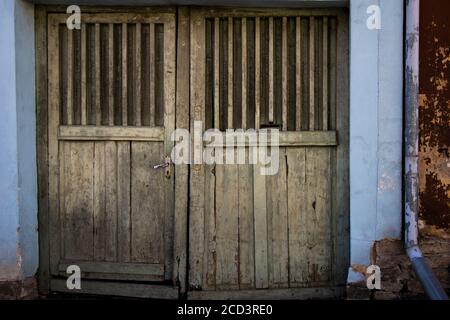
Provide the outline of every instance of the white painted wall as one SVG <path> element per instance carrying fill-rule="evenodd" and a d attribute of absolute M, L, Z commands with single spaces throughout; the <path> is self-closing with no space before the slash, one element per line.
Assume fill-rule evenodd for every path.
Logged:
<path fill-rule="evenodd" d="M 34 36 L 34 5 L 22 0 L 0 0 L 0 122 L 0 196 L 0 280 L 18 280 L 35 274 L 38 266 L 37 209 L 36 138 L 35 134 L 36 130 Z"/>
<path fill-rule="evenodd" d="M 402 229 L 402 116 L 403 74 L 403 0 L 350 0 L 350 154 L 350 195 L 351 263 L 368 265 L 371 247 L 374 241 L 387 238 L 400 238 Z M 366 25 L 368 7 L 374 4 L 381 8 L 381 30 L 369 30 Z"/>

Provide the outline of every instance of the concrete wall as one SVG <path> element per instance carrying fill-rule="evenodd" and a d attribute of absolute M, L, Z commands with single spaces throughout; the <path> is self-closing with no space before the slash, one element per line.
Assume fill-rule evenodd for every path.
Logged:
<path fill-rule="evenodd" d="M 400 238 L 402 229 L 402 109 L 403 77 L 403 0 L 351 0 L 350 5 L 351 20 L 350 25 L 350 152 L 350 194 L 351 264 L 370 265 L 370 250 L 375 240 L 390 238 Z M 366 24 L 368 16 L 367 7 L 375 4 L 381 8 L 381 30 L 370 30 Z"/>
<path fill-rule="evenodd" d="M 1 99 L 0 108 L 1 121 L 0 130 L 0 192 L 1 196 L 0 207 L 0 281 L 9 280 L 20 280 L 35 274 L 38 266 L 37 207 L 36 143 L 36 125 L 34 55 L 34 5 L 22 0 L 0 0 L 0 95 Z"/>

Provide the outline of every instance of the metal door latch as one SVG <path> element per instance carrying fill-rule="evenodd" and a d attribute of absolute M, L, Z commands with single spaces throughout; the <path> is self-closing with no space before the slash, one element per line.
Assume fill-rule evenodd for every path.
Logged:
<path fill-rule="evenodd" d="M 170 171 L 171 164 L 171 160 L 169 156 L 166 156 L 165 159 L 164 163 L 158 164 L 153 166 L 153 169 L 157 169 L 164 168 L 165 170 L 165 174 L 166 178 L 170 178 L 171 174 L 171 169 Z"/>

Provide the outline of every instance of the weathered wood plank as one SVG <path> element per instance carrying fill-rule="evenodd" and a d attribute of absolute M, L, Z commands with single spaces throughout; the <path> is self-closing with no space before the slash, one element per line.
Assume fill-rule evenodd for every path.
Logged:
<path fill-rule="evenodd" d="M 239 234 L 238 217 L 238 173 L 236 165 L 228 165 L 216 165 L 216 240 L 216 252 L 217 256 L 216 269 L 216 285 L 218 289 L 239 289 L 239 280 L 238 271 L 239 257 L 238 238 Z M 234 153 L 234 149 L 230 151 Z"/>
<path fill-rule="evenodd" d="M 128 103 L 128 70 L 127 66 L 128 58 L 128 42 L 127 37 L 128 31 L 127 24 L 123 22 L 122 27 L 122 75 L 121 73 L 122 81 L 122 123 L 123 127 L 128 125 L 127 109 Z"/>
<path fill-rule="evenodd" d="M 105 142 L 94 142 L 94 192 L 93 196 L 94 204 L 93 212 L 94 234 L 94 259 L 97 261 L 104 261 L 106 248 L 105 249 L 106 241 L 105 237 L 106 235 L 105 229 L 106 219 L 106 180 L 105 182 L 106 174 L 105 147 Z M 107 172 L 109 176 L 111 173 Z"/>
<path fill-rule="evenodd" d="M 287 172 L 285 156 L 285 148 L 279 148 L 279 169 L 277 174 L 266 177 L 267 185 L 267 210 L 269 230 L 268 238 L 269 244 L 269 287 L 273 288 L 288 287 L 289 275 L 288 263 L 289 259 L 288 244 L 287 191 L 288 193 L 286 178 Z"/>
<path fill-rule="evenodd" d="M 255 255 L 254 248 L 254 234 L 253 230 L 254 222 L 253 210 L 254 206 L 253 199 L 253 165 L 248 164 L 249 162 L 249 151 L 247 148 L 246 153 L 246 164 L 238 165 L 238 194 L 239 208 L 238 207 L 239 216 L 239 290 L 255 288 L 255 263 L 254 259 Z"/>
<path fill-rule="evenodd" d="M 114 126 L 114 95 L 113 91 L 114 85 L 114 24 L 110 23 L 108 27 L 108 122 L 110 126 Z"/>
<path fill-rule="evenodd" d="M 331 181 L 329 171 L 329 149 L 323 148 L 309 149 L 306 152 L 306 209 L 308 230 L 304 245 L 306 245 L 309 249 L 305 256 L 308 256 L 307 275 L 303 280 L 308 283 L 327 282 L 330 280 L 330 265 L 331 255 L 330 228 L 331 230 L 330 219 L 331 213 L 329 208 L 330 202 L 330 185 Z"/>
<path fill-rule="evenodd" d="M 214 21 L 214 128 L 220 129 L 220 69 L 219 65 L 220 61 L 220 21 L 217 17 Z"/>
<path fill-rule="evenodd" d="M 142 42 L 141 38 L 142 34 L 141 29 L 141 23 L 136 23 L 135 34 L 135 74 L 134 72 L 135 77 L 134 81 L 135 85 L 135 113 L 134 118 L 136 126 L 141 126 L 142 122 L 141 121 L 142 116 L 141 107 L 141 102 L 142 98 L 141 94 L 142 78 L 142 72 L 141 57 L 142 53 L 141 48 Z"/>
<path fill-rule="evenodd" d="M 131 231 L 130 217 L 131 212 L 130 203 L 131 166 L 130 151 L 130 142 L 117 142 L 117 199 L 118 217 L 117 236 L 118 240 L 117 247 L 118 262 L 130 262 L 131 245 L 130 241 Z"/>
<path fill-rule="evenodd" d="M 57 137 L 58 129 L 60 122 L 60 73 L 58 25 L 54 19 L 49 18 L 47 31 L 48 37 L 48 61 L 54 62 L 47 65 L 48 69 L 48 136 L 49 168 L 49 201 L 50 235 L 50 266 L 52 274 L 57 274 L 57 267 L 63 247 L 62 243 L 61 232 L 62 228 L 59 196 L 60 184 L 59 178 L 60 170 L 59 145 Z"/>
<path fill-rule="evenodd" d="M 149 65 L 150 69 L 149 71 L 150 75 L 150 88 L 149 97 L 150 103 L 149 107 L 150 121 L 150 125 L 151 127 L 155 126 L 155 120 L 156 116 L 155 107 L 155 71 L 156 67 L 155 62 L 155 24 L 151 23 L 150 26 L 149 44 L 150 48 L 149 57 L 150 61 Z"/>
<path fill-rule="evenodd" d="M 39 259 L 38 282 L 39 292 L 45 294 L 49 293 L 50 281 L 49 283 L 50 263 L 49 240 L 50 236 L 49 197 L 49 165 L 48 142 L 48 93 L 47 44 L 47 15 L 46 8 L 38 5 L 35 8 L 36 52 L 36 78 L 37 128 L 37 157 L 38 179 L 38 217 L 39 239 Z"/>
<path fill-rule="evenodd" d="M 287 132 L 288 128 L 288 64 L 289 64 L 287 52 L 288 52 L 287 41 L 287 18 L 283 16 L 282 21 L 282 129 Z"/>
<path fill-rule="evenodd" d="M 290 256 L 289 263 L 289 274 L 290 284 L 296 283 L 300 283 L 304 280 L 303 277 L 304 267 L 307 262 L 305 258 L 305 254 L 307 249 L 305 242 L 303 240 L 307 231 L 307 222 L 305 194 L 306 188 L 306 148 L 287 148 L 287 165 L 289 169 L 287 178 L 288 188 L 288 210 L 289 232 L 289 252 Z"/>
<path fill-rule="evenodd" d="M 86 24 L 81 24 L 81 85 L 81 125 L 86 125 L 87 123 L 87 66 L 87 51 Z"/>
<path fill-rule="evenodd" d="M 132 13 L 133 8 L 127 7 L 125 13 L 123 8 L 114 12 L 108 12 L 105 7 L 101 8 L 98 6 L 93 6 L 90 11 L 88 6 L 80 6 L 84 8 L 82 21 L 83 23 L 102 24 L 108 24 L 112 22 L 121 24 L 125 23 L 129 24 L 144 23 L 170 23 L 174 18 L 173 8 L 169 9 L 173 12 L 152 12 L 154 13 L 144 12 L 147 8 L 140 7 L 136 10 L 137 12 Z M 65 25 L 67 18 L 66 10 L 62 10 L 64 14 L 56 13 L 50 13 L 51 17 L 57 22 Z M 52 8 L 52 12 L 57 9 Z M 159 10 L 159 6 L 157 10 Z"/>
<path fill-rule="evenodd" d="M 342 12 L 343 8 L 272 8 L 264 8 L 244 7 L 229 9 L 231 8 L 215 8 L 212 10 L 207 7 L 195 9 L 198 14 L 208 18 L 213 17 L 225 18 L 231 17 L 235 18 L 248 17 L 274 17 L 293 16 L 310 17 L 308 16 L 320 17 L 326 15 L 336 15 Z"/>
<path fill-rule="evenodd" d="M 144 298 L 167 299 L 178 299 L 178 290 L 176 287 L 172 287 L 156 285 L 142 284 L 117 282 L 95 281 L 84 281 L 81 290 L 76 291 L 80 293 L 103 295 L 122 296 L 129 297 Z M 52 291 L 73 293 L 73 291 L 68 289 L 66 284 L 66 280 L 53 279 L 51 282 L 51 289 Z"/>
<path fill-rule="evenodd" d="M 216 235 L 216 203 L 216 176 L 217 170 L 222 170 L 222 168 L 218 168 L 214 165 L 206 165 L 205 168 L 205 245 L 204 243 L 205 249 L 203 260 L 203 290 L 216 290 L 216 268 L 217 264 L 216 251 L 217 246 Z"/>
<path fill-rule="evenodd" d="M 63 260 L 59 266 L 59 270 L 63 272 L 67 271 L 67 267 L 74 264 L 79 266 L 82 272 L 87 273 L 100 273 L 123 274 L 146 275 L 155 275 L 164 276 L 164 264 L 129 263 L 109 262 L 99 262 L 71 261 Z"/>
<path fill-rule="evenodd" d="M 258 129 L 260 128 L 261 110 L 261 52 L 261 48 L 260 25 L 260 18 L 256 16 L 255 21 L 255 128 Z"/>
<path fill-rule="evenodd" d="M 246 18 L 242 18 L 241 22 L 242 26 L 241 29 L 242 37 L 241 35 L 242 49 L 242 92 L 241 96 L 242 104 L 242 119 L 241 128 L 246 129 L 247 127 L 247 87 L 248 83 L 247 66 L 247 22 Z"/>
<path fill-rule="evenodd" d="M 95 60 L 94 64 L 95 74 L 95 85 L 94 83 L 95 91 L 95 115 L 94 117 L 96 125 L 101 125 L 102 116 L 101 103 L 101 73 L 100 75 L 101 69 L 101 52 L 100 48 L 101 44 L 100 29 L 100 24 L 96 23 L 95 26 L 95 37 L 94 44 Z"/>
<path fill-rule="evenodd" d="M 330 26 L 329 37 L 329 83 L 328 89 L 329 101 L 329 129 L 334 130 L 336 129 L 336 103 L 337 91 L 336 93 L 337 85 L 336 83 L 337 79 L 337 42 L 337 32 L 336 19 L 332 18 L 329 22 Z"/>
<path fill-rule="evenodd" d="M 59 140 L 122 140 L 145 141 L 164 141 L 165 128 L 161 127 L 155 127 L 151 128 L 147 127 L 143 127 L 137 128 L 117 126 L 112 127 L 108 126 L 59 126 Z"/>
<path fill-rule="evenodd" d="M 349 96 L 348 83 L 349 79 L 348 60 L 348 41 L 349 34 L 348 27 L 348 13 L 342 13 L 338 15 L 337 28 L 337 49 L 336 56 L 337 64 L 336 77 L 337 75 L 336 88 L 337 95 L 336 104 L 336 110 L 340 110 L 336 120 L 336 129 L 339 133 L 339 137 L 340 145 L 337 149 L 336 160 L 336 184 L 333 192 L 334 198 L 333 207 L 335 211 L 335 218 L 333 222 L 335 239 L 335 283 L 343 284 L 346 280 L 346 265 L 350 264 L 349 249 L 349 235 L 348 231 L 349 227 L 349 162 L 348 158 L 349 150 Z"/>
<path fill-rule="evenodd" d="M 328 92 L 328 34 L 328 17 L 323 17 L 323 44 L 322 42 L 323 49 L 323 59 L 322 66 L 323 64 L 322 85 L 322 108 L 323 108 L 322 112 L 323 117 L 322 121 L 323 123 L 322 130 L 328 130 L 329 127 L 328 124 L 329 111 L 328 102 L 329 97 Z"/>
<path fill-rule="evenodd" d="M 204 187 L 204 166 L 195 163 L 191 168 L 190 189 L 190 217 L 189 240 L 189 285 L 193 288 L 200 289 L 203 285 L 202 280 L 203 274 L 204 240 L 205 233 L 204 224 L 204 196 L 205 192 Z M 194 129 L 194 121 L 202 121 L 204 124 L 204 113 L 205 103 L 204 99 L 205 87 L 205 38 L 205 21 L 197 12 L 191 11 L 191 18 L 190 22 L 191 36 L 190 78 L 191 120 L 190 127 L 192 133 Z M 194 149 L 191 155 L 195 156 L 196 150 Z"/>
<path fill-rule="evenodd" d="M 296 130 L 299 131 L 301 130 L 301 125 L 302 103 L 302 97 L 301 74 L 301 66 L 302 62 L 301 57 L 302 57 L 301 48 L 301 18 L 296 16 L 296 109 L 295 113 L 296 121 L 295 120 L 296 126 Z"/>
<path fill-rule="evenodd" d="M 221 291 L 192 291 L 188 293 L 188 299 L 197 300 L 297 300 L 320 299 L 328 299 L 343 298 L 346 289 L 342 287 L 314 287 L 312 288 L 299 288 L 279 289 L 245 290 Z"/>
<path fill-rule="evenodd" d="M 268 119 L 269 123 L 274 123 L 274 28 L 273 17 L 269 17 L 269 45 L 268 59 L 269 63 L 268 70 L 269 68 L 269 88 L 268 101 L 269 99 L 268 106 L 269 109 L 268 114 Z"/>
<path fill-rule="evenodd" d="M 175 129 L 175 104 L 176 82 L 175 76 L 176 74 L 176 26 L 175 19 L 172 19 L 164 24 L 164 70 L 164 122 L 165 134 L 163 154 L 160 161 L 166 156 L 170 156 L 173 146 L 171 139 L 171 135 Z M 163 221 L 164 225 L 163 238 L 163 244 L 165 260 L 164 259 L 166 273 L 165 274 L 165 280 L 172 280 L 173 262 L 173 254 L 174 214 L 173 216 L 174 206 L 174 179 L 171 173 L 171 176 L 164 178 L 164 200 Z"/>
<path fill-rule="evenodd" d="M 228 94 L 228 112 L 227 117 L 228 121 L 227 128 L 233 128 L 233 19 L 228 17 L 228 88 L 227 86 Z"/>
<path fill-rule="evenodd" d="M 118 215 L 117 210 L 117 177 L 118 173 L 117 166 L 117 147 L 115 141 L 104 142 L 105 146 L 105 189 L 105 230 L 105 257 L 106 261 L 117 261 L 117 247 L 118 243 L 117 232 Z"/>
<path fill-rule="evenodd" d="M 174 230 L 174 248 L 173 283 L 180 287 L 180 293 L 184 294 L 186 291 L 187 254 L 188 250 L 187 244 L 188 216 L 188 169 L 187 165 L 183 164 L 175 166 L 175 208 L 174 213 L 175 217 Z M 189 129 L 189 96 L 190 84 L 189 80 L 190 72 L 190 13 L 188 7 L 179 7 L 178 12 L 178 27 L 179 25 L 177 40 L 177 64 L 176 107 L 176 128 L 180 128 Z"/>
<path fill-rule="evenodd" d="M 279 141 L 277 142 L 270 143 L 271 146 L 289 147 L 300 146 L 335 146 L 338 144 L 337 139 L 337 131 L 301 131 L 297 132 L 293 131 L 287 132 L 279 132 Z M 226 139 L 232 139 L 236 137 L 236 132 L 224 132 L 222 135 L 222 144 L 220 141 L 206 142 L 204 144 L 209 147 L 224 147 Z M 244 146 L 258 146 L 258 141 L 252 141 L 248 138 L 241 141 L 239 140 L 235 142 L 235 146 L 243 147 Z"/>
<path fill-rule="evenodd" d="M 74 59 L 73 38 L 73 31 L 68 29 L 67 32 L 67 104 L 66 108 L 67 118 L 67 124 L 72 126 L 73 120 L 73 90 L 74 86 L 73 79 L 73 70 L 74 64 L 73 57 Z"/>
<path fill-rule="evenodd" d="M 60 242 L 60 250 L 58 259 L 65 258 L 65 243 L 64 245 L 65 237 L 65 226 L 67 222 L 66 215 L 66 195 L 65 197 L 66 189 L 66 185 L 65 178 L 67 175 L 67 171 L 66 158 L 65 154 L 70 151 L 70 147 L 63 142 L 58 142 L 59 148 L 59 176 L 57 177 L 58 181 L 58 192 L 57 196 L 58 206 L 58 218 L 60 221 L 60 225 L 57 231 L 58 238 L 54 239 Z M 56 267 L 59 262 L 60 261 L 56 261 Z"/>
<path fill-rule="evenodd" d="M 268 241 L 267 218 L 266 195 L 266 176 L 261 175 L 261 164 L 256 164 L 253 169 L 254 189 L 253 199 L 254 197 L 254 228 L 255 250 L 255 284 L 256 288 L 268 288 Z"/>
<path fill-rule="evenodd" d="M 315 128 L 315 18 L 311 16 L 309 19 L 309 78 L 309 130 L 314 132 Z"/>
<path fill-rule="evenodd" d="M 65 221 L 63 233 L 64 237 L 64 256 L 68 259 L 73 259 L 88 260 L 93 259 L 94 229 L 93 222 L 93 193 L 94 183 L 93 179 L 94 175 L 94 143 L 90 142 L 70 142 L 65 144 L 64 152 L 59 155 L 65 157 L 64 161 L 65 165 L 64 176 L 60 177 L 62 183 L 64 183 L 64 191 L 62 200 L 64 204 L 61 214 Z"/>
<path fill-rule="evenodd" d="M 164 182 L 163 170 L 152 169 L 151 166 L 161 162 L 162 154 L 162 143 L 132 142 L 131 151 L 131 174 L 132 178 L 131 189 L 131 210 L 132 214 L 131 221 L 131 258 L 132 262 L 147 263 L 164 263 L 164 207 L 165 203 L 164 188 L 161 188 Z"/>

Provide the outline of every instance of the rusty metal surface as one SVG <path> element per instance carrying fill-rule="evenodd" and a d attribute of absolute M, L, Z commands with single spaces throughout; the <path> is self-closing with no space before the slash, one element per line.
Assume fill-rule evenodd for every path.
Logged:
<path fill-rule="evenodd" d="M 450 12 L 450 0 L 429 0 L 421 2 L 420 19 L 420 78 L 419 97 L 420 109 L 419 113 L 420 129 L 419 151 L 420 229 L 421 236 L 428 235 L 438 236 L 442 238 L 450 238 L 450 82 L 450 22 L 449 18 Z"/>

